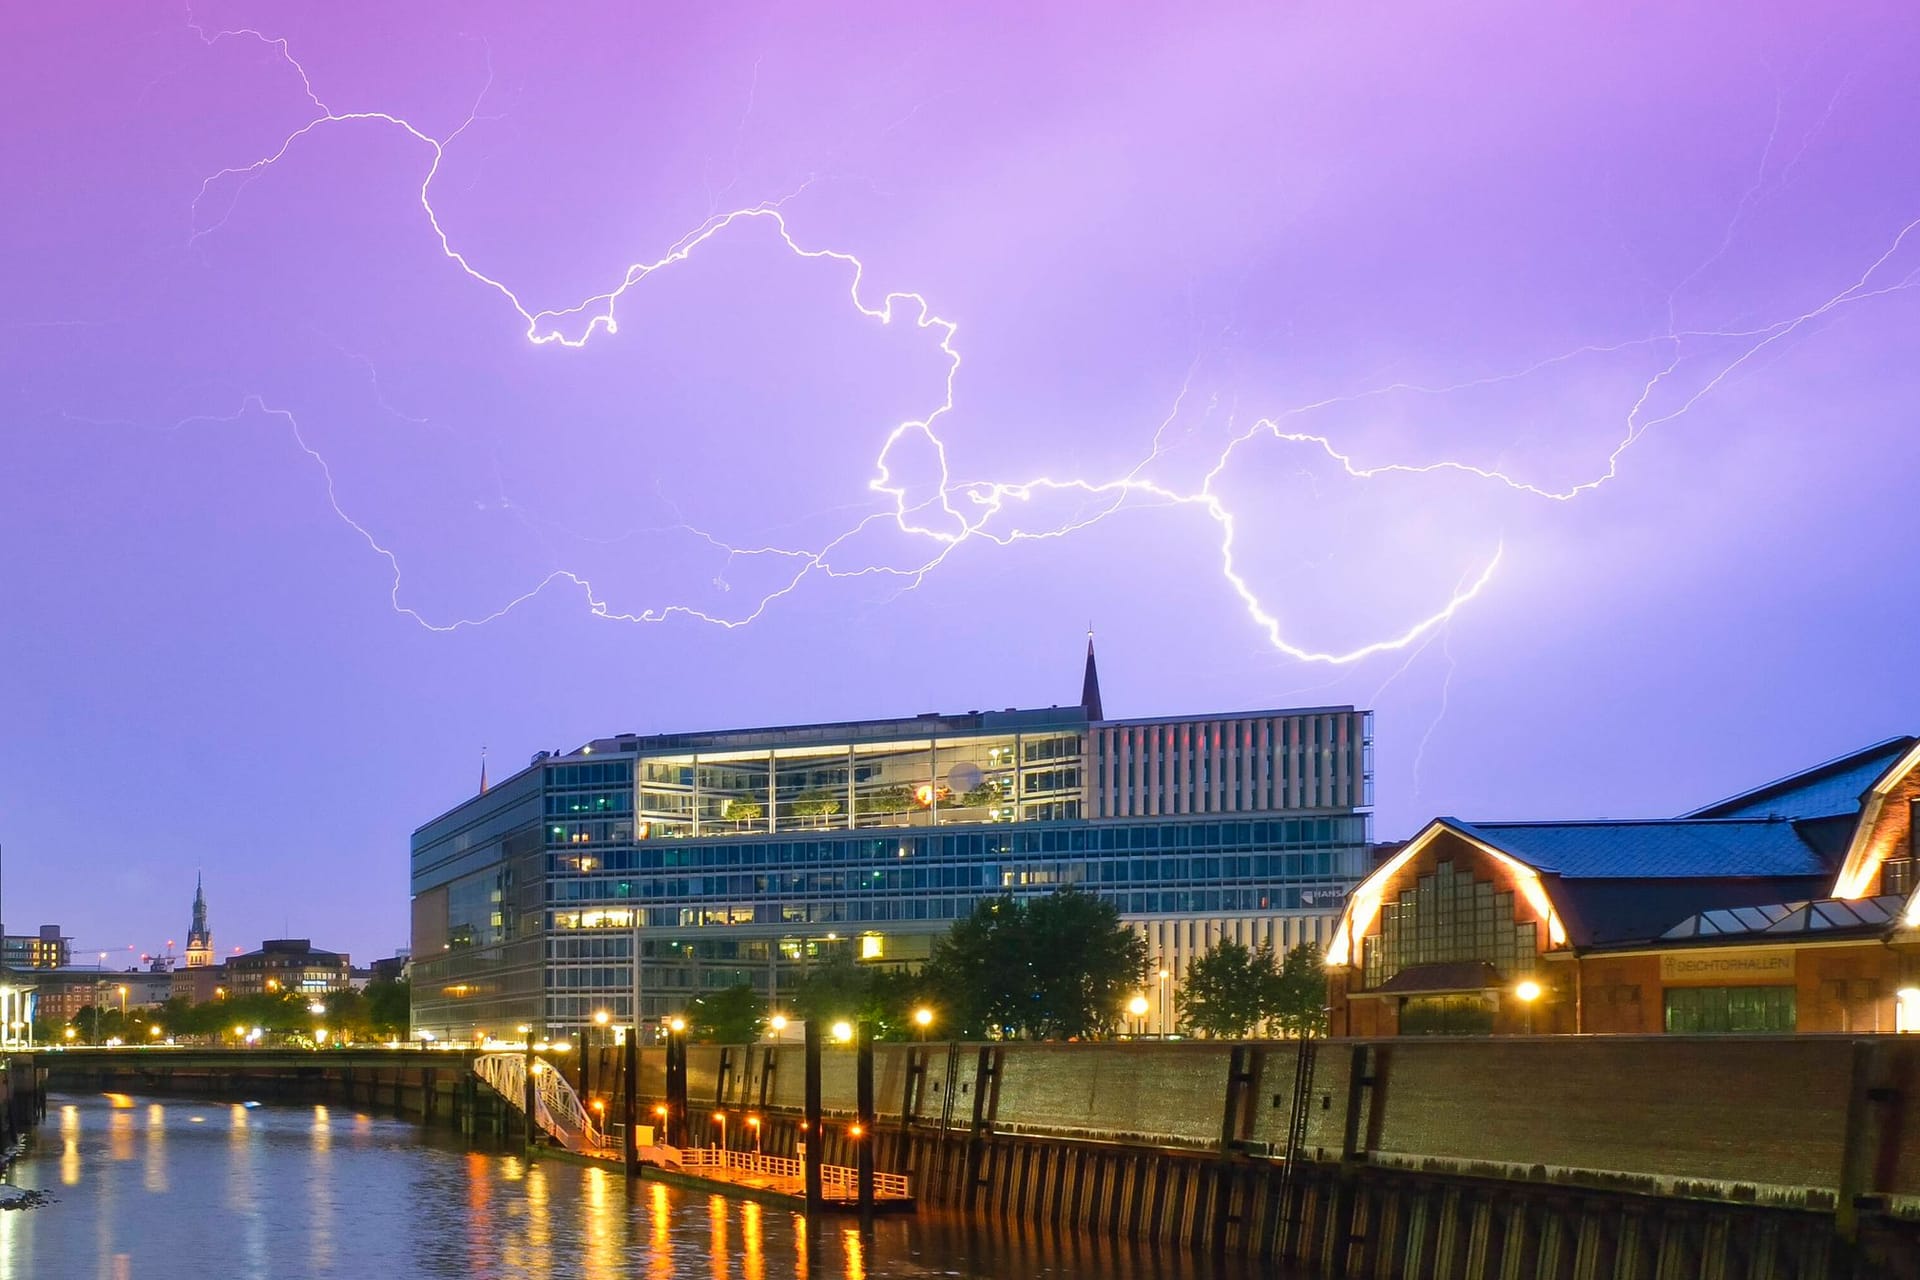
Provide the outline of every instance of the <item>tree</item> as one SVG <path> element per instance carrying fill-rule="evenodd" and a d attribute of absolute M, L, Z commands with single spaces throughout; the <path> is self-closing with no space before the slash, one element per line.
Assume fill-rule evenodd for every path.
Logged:
<path fill-rule="evenodd" d="M 800 792 L 792 802 L 791 811 L 795 816 L 828 817 L 841 813 L 843 797 L 825 789 L 814 789 Z"/>
<path fill-rule="evenodd" d="M 1009 896 L 977 902 L 971 914 L 953 924 L 946 936 L 936 941 L 921 979 L 941 1006 L 951 1033 L 960 1037 L 1016 1035 L 1025 1025 L 1030 984 L 1025 906 Z"/>
<path fill-rule="evenodd" d="M 1121 924 L 1116 910 L 1102 899 L 1069 888 L 1025 903 L 1008 896 L 984 901 L 937 942 L 923 974 L 924 985 L 934 992 L 953 1034 L 1077 1038 L 1108 1030 L 1120 1016 L 1122 1004 L 1145 968 L 1145 941 Z"/>
<path fill-rule="evenodd" d="M 403 1037 L 408 1034 L 410 1023 L 410 983 L 404 980 L 386 981 L 376 980 L 368 984 L 365 993 L 371 1027 L 376 1034 Z"/>
<path fill-rule="evenodd" d="M 381 1037 L 373 1025 L 370 1002 L 364 993 L 346 989 L 328 993 L 318 1001 L 324 1010 L 316 1015 L 310 1011 L 304 1030 L 324 1027 L 328 1033 L 328 1039 L 336 1044 Z"/>
<path fill-rule="evenodd" d="M 696 1040 L 724 1044 L 750 1043 L 757 1040 L 766 1007 L 764 999 L 748 984 L 743 982 L 714 993 L 698 997 L 687 1006 L 686 1016 L 690 1037 Z"/>
<path fill-rule="evenodd" d="M 895 813 L 905 811 L 913 802 L 912 790 L 903 784 L 893 784 L 875 788 L 857 798 L 856 812 L 865 814 L 874 813 Z"/>
<path fill-rule="evenodd" d="M 1034 1034 L 1054 1038 L 1076 1038 L 1106 1031 L 1119 1019 L 1126 998 L 1139 984 L 1148 958 L 1144 939 L 1121 923 L 1117 909 L 1104 899 L 1068 888 L 1027 904 L 1028 951 L 1036 995 L 1034 1016 L 1027 1025 Z"/>
<path fill-rule="evenodd" d="M 839 1020 L 871 1022 L 877 1039 L 897 1037 L 911 1030 L 910 1013 L 921 985 L 917 977 L 892 969 L 858 963 L 847 950 L 838 950 L 806 969 L 791 997 L 793 1010 L 802 1018 L 826 1027 Z"/>
<path fill-rule="evenodd" d="M 1236 940 L 1224 939 L 1189 965 L 1182 989 L 1182 1021 L 1195 1031 L 1208 1036 L 1235 1038 L 1246 1037 L 1267 1013 L 1267 1002 L 1274 996 L 1279 973 L 1270 946 L 1252 950 Z"/>
<path fill-rule="evenodd" d="M 1323 1036 L 1327 1033 L 1327 980 L 1324 959 L 1316 944 L 1303 942 L 1288 950 L 1268 984 L 1261 1010 L 1279 1035 L 1295 1038 Z"/>

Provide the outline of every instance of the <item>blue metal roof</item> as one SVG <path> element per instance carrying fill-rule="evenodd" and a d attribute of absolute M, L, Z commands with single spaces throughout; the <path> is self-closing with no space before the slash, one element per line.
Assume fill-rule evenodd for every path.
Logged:
<path fill-rule="evenodd" d="M 1467 823 L 1445 818 L 1441 820 L 1541 871 L 1569 878 L 1709 878 L 1825 875 L 1832 869 L 1787 821 L 1758 819 L 1687 819 L 1522 823 Z"/>
<path fill-rule="evenodd" d="M 1862 794 L 1896 761 L 1914 745 L 1914 737 L 1895 737 L 1736 795 L 1684 815 L 1690 818 L 1782 817 L 1796 819 L 1836 816 L 1857 812 Z"/>

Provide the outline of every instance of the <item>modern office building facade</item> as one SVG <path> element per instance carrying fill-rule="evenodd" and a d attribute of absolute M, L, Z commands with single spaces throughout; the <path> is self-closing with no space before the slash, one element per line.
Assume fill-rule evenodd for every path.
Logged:
<path fill-rule="evenodd" d="M 864 963 L 913 966 L 927 957 L 936 938 L 984 897 L 1041 895 L 1067 885 L 1102 896 L 1147 937 L 1152 962 L 1174 975 L 1221 936 L 1283 946 L 1328 939 L 1344 893 L 1368 871 L 1371 713 L 1346 707 L 1150 720 L 1104 720 L 1091 651 L 1080 705 L 707 733 L 616 736 L 548 755 L 417 830 L 412 841 L 414 1028 L 451 1041 L 509 1035 L 522 1023 L 556 1036 L 587 1026 L 600 1010 L 622 1025 L 633 1021 L 634 945 L 639 940 L 641 1021 L 654 1026 L 698 995 L 745 982 L 778 998 L 811 963 L 842 949 Z M 1169 984 L 1148 984 L 1157 1006 Z"/>

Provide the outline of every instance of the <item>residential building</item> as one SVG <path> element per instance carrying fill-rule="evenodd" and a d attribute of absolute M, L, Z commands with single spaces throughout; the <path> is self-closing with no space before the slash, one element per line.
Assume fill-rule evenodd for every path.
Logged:
<path fill-rule="evenodd" d="M 235 996 L 286 993 L 291 994 L 320 994 L 351 987 L 351 966 L 347 954 L 314 949 L 309 939 L 271 939 L 263 942 L 261 949 L 232 957 L 226 964 L 228 993 Z"/>
<path fill-rule="evenodd" d="M 1920 738 L 1891 739 L 1669 820 L 1507 823 L 1436 818 L 1376 869 L 1352 894 L 1328 954 L 1334 1034 L 1841 1032 L 1920 1030 L 1920 904 L 1914 878 L 1916 808 L 1920 808 Z"/>
<path fill-rule="evenodd" d="M 123 995 L 127 1009 L 140 1007 L 140 997 L 145 991 L 135 985 L 144 975 L 130 971 L 118 971 L 96 966 L 69 966 L 36 972 L 32 979 L 34 998 L 33 1016 L 42 1036 L 53 1037 L 53 1029 L 71 1021 L 88 1009 L 117 1010 L 122 1007 Z"/>
<path fill-rule="evenodd" d="M 1167 968 L 1171 981 L 1149 983 L 1150 1027 L 1174 1024 L 1161 1002 L 1190 959 L 1223 936 L 1255 943 L 1327 942 L 1343 895 L 1368 869 L 1372 714 L 1349 706 L 1133 720 L 1105 719 L 1091 642 L 1078 705 L 699 733 L 620 735 L 549 754 L 418 829 L 411 844 L 414 1027 L 446 1040 L 475 1039 L 528 1023 L 556 1035 L 585 1028 L 598 1011 L 631 1025 L 638 979 L 640 1020 L 653 1027 L 697 996 L 745 981 L 777 999 L 811 962 L 841 951 L 866 964 L 914 967 L 928 956 L 934 939 L 981 900 L 1004 893 L 1027 898 L 1070 886 L 1105 897 L 1147 939 L 1154 969 Z"/>

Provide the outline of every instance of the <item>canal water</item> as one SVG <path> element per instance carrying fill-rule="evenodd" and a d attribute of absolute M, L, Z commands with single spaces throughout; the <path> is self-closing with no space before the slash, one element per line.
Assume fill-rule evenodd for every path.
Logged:
<path fill-rule="evenodd" d="M 1187 1276 L 1251 1280 L 1256 1268 L 1211 1268 L 1199 1257 L 1077 1237 L 968 1226 L 932 1213 L 883 1219 L 864 1235 L 852 1220 L 830 1219 L 811 1233 L 801 1215 L 761 1204 L 684 1191 L 551 1159 L 529 1161 L 516 1151 L 476 1148 L 410 1124 L 335 1106 L 255 1107 L 116 1095 L 54 1096 L 45 1123 L 5 1179 L 11 1186 L 45 1192 L 46 1203 L 0 1212 L 0 1280 L 222 1280 L 227 1277 L 460 1277 L 464 1280 L 582 1278 L 665 1280 L 884 1280 L 895 1277 L 940 1277 L 955 1280 L 1166 1280 Z"/>

